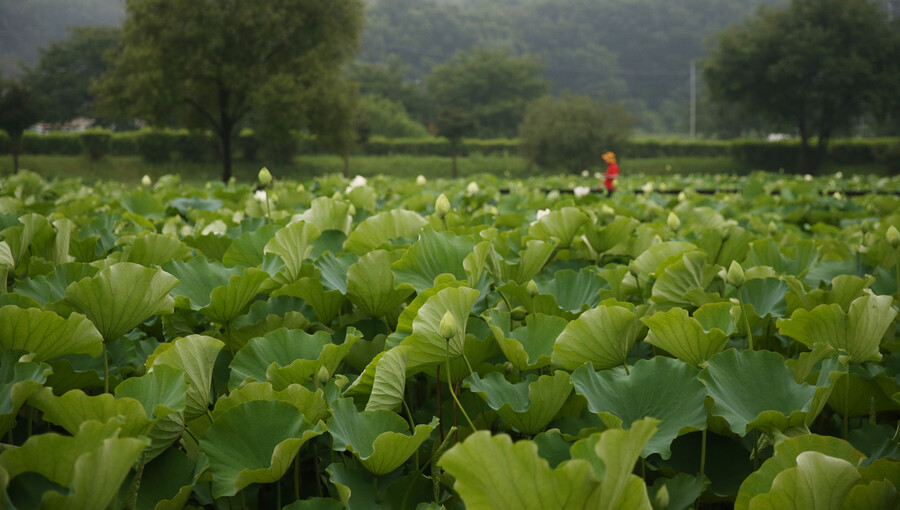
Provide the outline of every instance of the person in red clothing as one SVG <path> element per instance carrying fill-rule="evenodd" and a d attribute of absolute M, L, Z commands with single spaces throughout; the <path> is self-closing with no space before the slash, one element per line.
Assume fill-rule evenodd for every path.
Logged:
<path fill-rule="evenodd" d="M 604 184 L 607 191 L 607 197 L 611 197 L 616 188 L 616 181 L 619 175 L 619 170 L 616 161 L 616 155 L 612 152 L 607 152 L 600 157 L 607 163 L 607 167 Z"/>

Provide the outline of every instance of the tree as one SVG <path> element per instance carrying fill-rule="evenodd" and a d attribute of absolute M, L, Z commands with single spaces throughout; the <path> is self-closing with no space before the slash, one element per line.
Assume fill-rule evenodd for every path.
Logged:
<path fill-rule="evenodd" d="M 633 119 L 619 106 L 585 96 L 566 95 L 557 101 L 547 96 L 530 104 L 520 129 L 521 149 L 531 162 L 546 170 L 564 169 L 574 173 L 596 166 L 601 160 L 601 155 L 608 151 L 619 152 L 619 146 L 630 134 Z"/>
<path fill-rule="evenodd" d="M 828 144 L 834 132 L 873 108 L 887 79 L 883 72 L 891 67 L 896 36 L 891 30 L 884 14 L 870 0 L 794 0 L 783 9 L 764 8 L 744 26 L 729 29 L 718 36 L 718 42 L 706 63 L 703 76 L 715 101 L 740 104 L 745 110 L 764 117 L 777 129 L 788 126 L 795 128 L 801 141 L 798 165 L 801 170 L 813 172 L 819 167 L 827 153 Z M 817 139 L 815 150 L 810 150 L 813 137 Z"/>
<path fill-rule="evenodd" d="M 121 31 L 115 28 L 105 27 L 74 27 L 67 39 L 53 43 L 49 47 L 40 50 L 40 58 L 34 69 L 27 73 L 24 80 L 42 100 L 43 120 L 49 122 L 62 122 L 83 116 L 96 117 L 93 107 L 94 97 L 90 90 L 91 83 L 105 73 L 108 63 L 103 59 L 104 54 L 116 48 L 119 43 Z"/>
<path fill-rule="evenodd" d="M 20 82 L 9 81 L 5 83 L 0 82 L 0 129 L 6 131 L 11 140 L 11 151 L 13 158 L 13 172 L 18 173 L 18 157 L 21 150 L 21 144 L 23 132 L 38 121 L 40 117 L 40 111 L 34 93 Z"/>
<path fill-rule="evenodd" d="M 544 95 L 548 89 L 547 83 L 540 75 L 544 65 L 529 57 L 514 57 L 503 51 L 490 51 L 475 49 L 470 51 L 457 53 L 451 60 L 434 68 L 426 78 L 426 87 L 434 105 L 438 109 L 447 107 L 466 112 L 478 123 L 478 137 L 513 137 L 529 102 Z"/>
<path fill-rule="evenodd" d="M 451 106 L 445 106 L 438 113 L 435 120 L 435 124 L 438 134 L 448 139 L 450 144 L 452 163 L 451 177 L 455 179 L 458 175 L 457 166 L 457 157 L 463 138 L 467 136 L 472 136 L 477 130 L 478 126 L 477 122 L 472 116 L 461 110 Z"/>
<path fill-rule="evenodd" d="M 301 127 L 306 109 L 330 91 L 327 83 L 339 80 L 340 66 L 356 51 L 363 22 L 362 0 L 270 0 L 266 2 L 230 0 L 129 0 L 123 34 L 123 48 L 115 58 L 113 68 L 102 80 L 97 89 L 106 106 L 116 111 L 147 119 L 156 125 L 176 121 L 188 127 L 212 129 L 220 141 L 223 168 L 222 179 L 226 181 L 231 177 L 232 145 L 239 127 L 252 113 L 265 108 L 265 114 L 257 117 L 263 122 Z"/>

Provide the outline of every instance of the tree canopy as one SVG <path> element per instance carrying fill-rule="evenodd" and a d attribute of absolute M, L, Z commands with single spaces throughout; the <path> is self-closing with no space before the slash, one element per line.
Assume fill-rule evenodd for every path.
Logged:
<path fill-rule="evenodd" d="M 340 78 L 340 66 L 356 51 L 363 22 L 363 6 L 360 0 L 273 0 L 264 2 L 175 0 L 129 0 L 123 34 L 123 45 L 110 71 L 99 84 L 98 91 L 105 105 L 112 110 L 144 118 L 158 125 L 175 120 L 185 126 L 212 129 L 221 141 L 223 164 L 222 180 L 230 179 L 232 143 L 240 125 L 252 117 L 255 122 L 267 125 L 302 127 L 309 107 L 326 96 L 346 88 L 329 86 Z"/>
<path fill-rule="evenodd" d="M 11 141 L 11 150 L 13 157 L 13 170 L 16 174 L 18 170 L 18 156 L 21 150 L 21 140 L 24 131 L 40 119 L 40 110 L 34 92 L 21 82 L 0 80 L 0 130 L 6 131 Z"/>
<path fill-rule="evenodd" d="M 774 128 L 792 127 L 801 138 L 800 168 L 815 170 L 827 152 L 828 142 L 836 130 L 872 110 L 884 93 L 884 86 L 892 81 L 889 75 L 897 73 L 898 36 L 877 6 L 869 0 L 793 0 L 784 8 L 764 8 L 743 26 L 726 30 L 720 36 L 705 66 L 704 78 L 714 99 L 720 102 L 740 104 L 746 114 L 757 115 L 769 121 Z M 810 151 L 810 140 L 817 139 L 815 152 Z"/>

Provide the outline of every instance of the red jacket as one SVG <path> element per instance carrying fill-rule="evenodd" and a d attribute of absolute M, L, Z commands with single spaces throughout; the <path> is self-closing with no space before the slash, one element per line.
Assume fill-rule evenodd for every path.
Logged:
<path fill-rule="evenodd" d="M 615 163 L 610 163 L 608 165 L 605 177 L 605 187 L 610 190 L 614 189 L 614 180 L 618 178 L 619 172 L 618 165 Z"/>

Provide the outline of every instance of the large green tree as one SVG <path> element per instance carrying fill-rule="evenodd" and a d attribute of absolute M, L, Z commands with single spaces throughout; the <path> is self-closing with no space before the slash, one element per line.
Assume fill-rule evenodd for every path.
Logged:
<path fill-rule="evenodd" d="M 711 55 L 705 64 L 704 77 L 713 98 L 719 102 L 739 104 L 747 111 L 769 120 L 776 129 L 788 127 L 795 129 L 801 140 L 798 168 L 811 172 L 819 167 L 827 153 L 828 144 L 836 130 L 871 111 L 889 80 L 885 73 L 893 67 L 892 61 L 897 59 L 896 33 L 892 31 L 886 16 L 873 1 L 866 0 L 793 0 L 783 8 L 763 8 L 742 27 L 733 27 L 720 34 Z"/>
<path fill-rule="evenodd" d="M 105 73 L 108 64 L 104 59 L 104 54 L 116 48 L 120 40 L 120 30 L 112 27 L 74 27 L 67 39 L 53 43 L 48 47 L 40 50 L 40 58 L 36 66 L 23 78 L 41 99 L 43 113 L 42 120 L 49 122 L 58 122 L 67 121 L 80 116 L 96 116 L 93 107 L 94 97 L 90 90 L 92 82 Z"/>
<path fill-rule="evenodd" d="M 549 84 L 540 76 L 544 65 L 529 57 L 515 57 L 504 51 L 491 51 L 476 49 L 470 51 L 457 53 L 452 59 L 434 68 L 426 78 L 426 87 L 436 109 L 450 108 L 463 112 L 472 117 L 478 126 L 477 135 L 484 137 L 514 136 L 524 115 L 527 104 L 545 94 Z"/>
<path fill-rule="evenodd" d="M 256 1 L 224 0 L 128 0 L 122 47 L 112 69 L 100 83 L 97 89 L 106 105 L 115 110 L 161 124 L 174 121 L 190 127 L 211 129 L 220 139 L 223 165 L 222 180 L 231 178 L 232 145 L 239 127 L 254 112 L 257 122 L 281 126 L 303 127 L 309 106 L 342 88 L 327 85 L 340 79 L 340 66 L 356 51 L 364 18 L 362 0 L 278 0 Z"/>
<path fill-rule="evenodd" d="M 18 157 L 21 150 L 21 142 L 24 131 L 40 119 L 40 110 L 34 92 L 20 82 L 12 81 L 0 82 L 0 130 L 6 131 L 11 140 L 11 151 L 13 158 L 13 170 L 16 174 L 18 170 Z"/>

